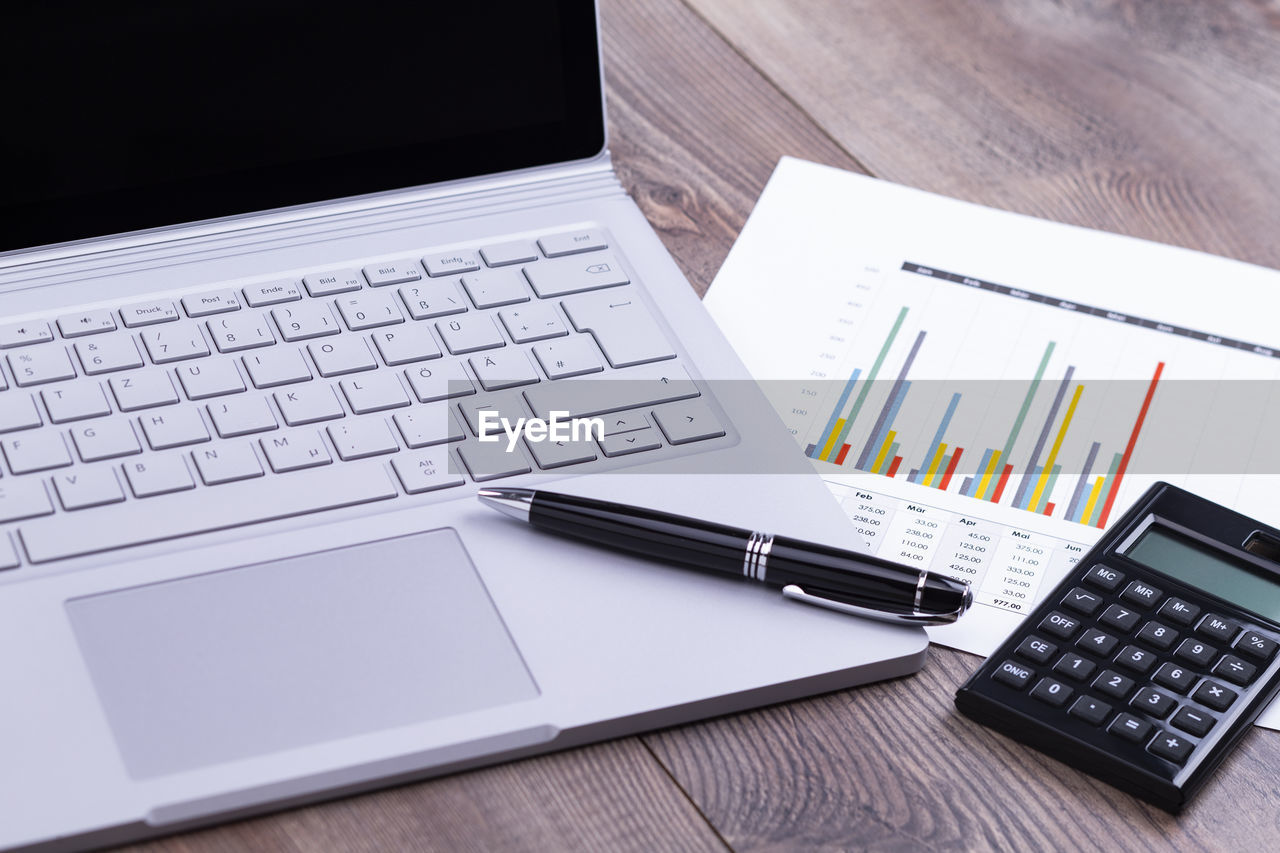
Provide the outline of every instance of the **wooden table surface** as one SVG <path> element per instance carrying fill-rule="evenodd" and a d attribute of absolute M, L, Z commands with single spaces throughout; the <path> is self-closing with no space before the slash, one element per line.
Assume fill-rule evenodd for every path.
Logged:
<path fill-rule="evenodd" d="M 1280 5 L 1274 0 L 737 0 L 601 0 L 612 153 L 622 179 L 700 293 L 709 285 L 779 156 L 789 154 L 1002 208 L 1280 266 Z M 911 677 L 165 839 L 138 850 L 584 850 L 1003 849 L 1274 849 L 1280 826 L 1280 732 L 1253 731 L 1187 813 L 1176 819 L 957 716 L 951 696 L 979 659 L 934 646 L 922 672 Z"/>

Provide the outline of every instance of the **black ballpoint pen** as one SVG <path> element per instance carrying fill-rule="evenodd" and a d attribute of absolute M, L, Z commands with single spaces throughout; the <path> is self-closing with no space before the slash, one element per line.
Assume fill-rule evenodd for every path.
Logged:
<path fill-rule="evenodd" d="M 540 490 L 517 488 L 482 488 L 477 495 L 482 502 L 536 528 L 708 572 L 758 581 L 779 589 L 789 598 L 869 618 L 905 624 L 936 625 L 955 622 L 972 604 L 972 592 L 968 583 L 874 557 L 827 546 L 638 507 Z"/>

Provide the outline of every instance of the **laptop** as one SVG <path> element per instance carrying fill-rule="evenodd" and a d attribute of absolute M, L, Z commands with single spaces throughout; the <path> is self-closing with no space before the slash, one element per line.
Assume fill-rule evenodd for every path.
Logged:
<path fill-rule="evenodd" d="M 804 459 L 615 175 L 607 154 L 597 10 L 581 0 L 483 5 L 366 1 L 356 5 L 223 3 L 24 5 L 7 9 L 0 237 L 0 731 L 0 848 L 80 848 L 128 841 L 910 673 L 923 664 L 925 633 L 789 602 L 762 585 L 702 575 L 538 533 L 479 504 L 480 486 L 525 485 L 623 501 L 838 545 L 852 541 L 844 515 Z M 602 431 L 562 441 L 479 442 L 478 413 L 601 420 Z"/>

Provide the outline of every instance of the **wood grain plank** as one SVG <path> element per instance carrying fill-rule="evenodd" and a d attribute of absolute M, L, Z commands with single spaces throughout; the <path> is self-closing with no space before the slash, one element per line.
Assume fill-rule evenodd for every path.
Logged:
<path fill-rule="evenodd" d="M 903 3 L 814 0 L 689 0 L 696 9 L 794 99 L 847 150 L 876 176 L 1002 208 L 1280 266 L 1280 145 L 1280 10 L 1274 2 L 1224 2 L 1113 0 L 915 0 Z"/>

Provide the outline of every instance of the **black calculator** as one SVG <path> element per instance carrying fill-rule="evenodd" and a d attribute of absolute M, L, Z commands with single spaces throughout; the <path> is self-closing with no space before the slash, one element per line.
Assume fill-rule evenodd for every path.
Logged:
<path fill-rule="evenodd" d="M 956 693 L 956 706 L 963 714 L 1171 812 L 1180 811 L 1243 736 L 1280 687 L 1280 531 L 1166 483 L 1157 483 L 1142 496 Z"/>

